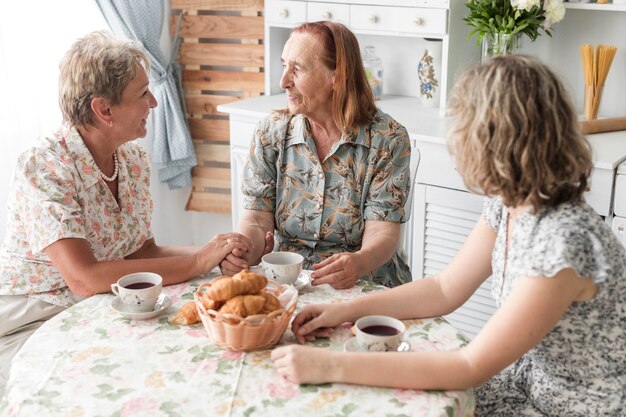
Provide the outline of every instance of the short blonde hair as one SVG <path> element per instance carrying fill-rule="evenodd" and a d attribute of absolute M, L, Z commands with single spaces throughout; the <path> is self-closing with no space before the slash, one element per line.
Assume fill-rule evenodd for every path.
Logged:
<path fill-rule="evenodd" d="M 466 70 L 456 82 L 450 103 L 450 114 L 456 118 L 449 138 L 449 145 L 459 171 L 468 189 L 483 194 L 501 197 L 506 206 L 532 205 L 534 213 L 542 208 L 554 207 L 562 203 L 578 200 L 587 189 L 592 166 L 592 155 L 590 145 L 582 134 L 573 102 L 559 78 L 544 64 L 533 57 L 514 55 L 492 58 L 487 63 Z"/>
<path fill-rule="evenodd" d="M 128 83 L 136 77 L 141 65 L 149 72 L 150 63 L 148 58 L 139 45 L 131 41 L 117 38 L 105 31 L 95 31 L 77 40 L 66 53 L 60 64 L 59 89 L 59 103 L 62 113 L 64 122 L 74 126 L 80 126 L 94 123 L 94 116 L 90 106 L 93 98 L 100 97 L 106 99 L 112 106 L 121 103 L 122 94 Z"/>
<path fill-rule="evenodd" d="M 291 33 L 308 33 L 319 38 L 323 47 L 323 54 L 320 58 L 322 63 L 329 69 L 335 71 L 335 87 L 332 93 L 331 105 L 334 122 L 345 133 L 357 133 L 361 125 L 368 125 L 373 119 L 376 113 L 375 99 L 367 80 L 360 52 L 358 41 L 353 33 L 343 24 L 327 21 L 305 23 L 293 29 Z"/>

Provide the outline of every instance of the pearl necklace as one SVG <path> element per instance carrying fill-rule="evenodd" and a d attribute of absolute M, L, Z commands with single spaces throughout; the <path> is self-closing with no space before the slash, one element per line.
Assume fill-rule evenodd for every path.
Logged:
<path fill-rule="evenodd" d="M 113 176 L 108 177 L 100 170 L 98 169 L 101 178 L 107 182 L 112 182 L 117 179 L 119 168 L 119 164 L 117 154 L 115 151 L 113 155 L 114 167 L 114 171 L 112 175 Z"/>

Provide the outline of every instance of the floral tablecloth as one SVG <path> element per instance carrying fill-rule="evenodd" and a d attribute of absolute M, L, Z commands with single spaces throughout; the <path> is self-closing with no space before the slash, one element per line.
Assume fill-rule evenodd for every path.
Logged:
<path fill-rule="evenodd" d="M 184 302 L 192 299 L 194 290 L 208 277 L 163 289 L 173 302 L 166 314 L 150 320 L 134 321 L 124 318 L 109 306 L 114 295 L 99 295 L 83 301 L 45 323 L 27 342 L 14 359 L 5 397 L 0 401 L 0 416 L 86 416 L 119 417 L 129 416 L 172 417 L 206 416 L 253 417 L 257 416 L 338 417 L 383 416 L 387 417 L 420 416 L 466 417 L 473 415 L 474 401 L 472 391 L 425 391 L 377 388 L 341 384 L 297 385 L 289 382 L 274 372 L 269 351 L 242 353 L 221 350 L 211 343 L 202 325 L 180 326 L 170 324 L 168 320 Z M 465 344 L 466 340 L 443 319 L 405 320 L 412 350 L 453 350 Z M 314 288 L 309 286 L 300 292 L 299 305 L 322 302 L 338 302 L 380 288 L 360 281 L 353 289 L 338 291 L 326 285 Z M 339 351 L 351 335 L 348 328 L 336 330 L 330 339 L 317 340 L 314 345 Z M 296 343 L 289 329 L 280 344 Z"/>

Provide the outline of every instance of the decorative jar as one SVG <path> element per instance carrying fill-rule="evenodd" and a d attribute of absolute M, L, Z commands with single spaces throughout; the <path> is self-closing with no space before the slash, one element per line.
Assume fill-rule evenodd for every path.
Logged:
<path fill-rule="evenodd" d="M 417 66 L 418 79 L 419 97 L 423 105 L 427 107 L 435 107 L 439 106 L 440 97 L 441 79 L 442 41 L 437 39 L 424 39 L 425 43 L 425 47 Z"/>

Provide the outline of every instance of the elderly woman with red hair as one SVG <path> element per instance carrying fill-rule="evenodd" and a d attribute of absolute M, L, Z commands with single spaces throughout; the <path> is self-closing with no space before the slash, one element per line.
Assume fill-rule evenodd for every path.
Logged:
<path fill-rule="evenodd" d="M 304 267 L 313 269 L 313 285 L 330 284 L 336 288 L 350 288 L 360 276 L 388 286 L 394 286 L 411 280 L 410 270 L 396 252 L 409 186 L 410 143 L 406 129 L 377 108 L 363 68 L 358 42 L 354 34 L 341 24 L 323 21 L 303 24 L 294 29 L 285 45 L 281 58 L 284 67 L 280 85 L 287 93 L 288 109 L 274 112 L 259 124 L 254 135 L 246 168 L 243 188 L 245 211 L 240 221 L 238 231 L 252 240 L 254 249 L 245 254 L 235 250 L 221 263 L 222 271 L 233 272 L 257 262 L 263 253 L 265 236 L 276 231 L 278 250 L 297 252 L 305 257 Z"/>

